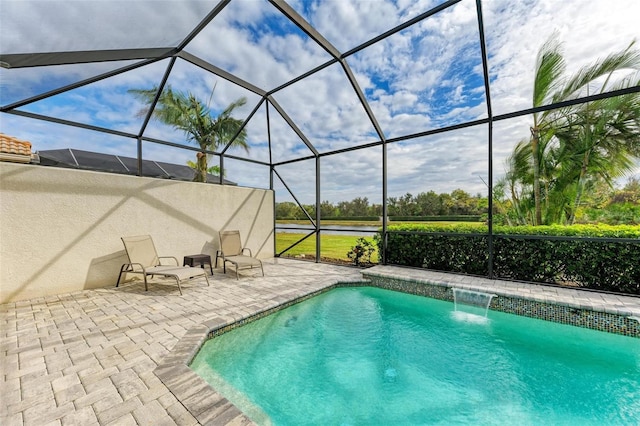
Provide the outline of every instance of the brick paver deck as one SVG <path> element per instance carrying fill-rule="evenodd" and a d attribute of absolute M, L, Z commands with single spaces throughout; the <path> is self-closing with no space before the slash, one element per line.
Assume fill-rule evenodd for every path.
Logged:
<path fill-rule="evenodd" d="M 210 287 L 199 281 L 184 285 L 182 297 L 174 284 L 151 284 L 148 291 L 139 283 L 59 295 L 0 305 L 1 336 L 0 341 L 0 425 L 195 425 L 199 422 L 163 383 L 154 371 L 189 330 L 202 325 L 213 318 L 242 318 L 272 306 L 330 286 L 339 281 L 357 281 L 361 279 L 361 269 L 281 259 L 265 261 L 265 278 L 249 270 L 237 281 L 233 272 L 224 277 L 219 270 L 215 272 Z M 251 422 L 240 413 L 211 417 L 211 424 L 243 425 Z M 624 301 L 640 307 L 636 297 Z M 570 295 L 577 298 L 582 297 L 579 292 Z"/>
<path fill-rule="evenodd" d="M 249 270 L 236 281 L 235 273 L 226 276 L 216 270 L 208 288 L 202 279 L 183 285 L 184 296 L 180 296 L 176 284 L 151 284 L 147 293 L 142 283 L 58 295 L 1 305 L 0 372 L 0 424 L 4 426 L 17 425 L 196 425 L 197 421 L 167 388 L 153 372 L 157 365 L 188 329 L 202 324 L 214 316 L 245 316 L 259 309 L 264 304 L 291 299 L 334 284 L 338 280 L 361 280 L 360 269 L 282 259 L 265 261 L 265 278 Z M 242 425 L 243 419 L 228 419 Z"/>

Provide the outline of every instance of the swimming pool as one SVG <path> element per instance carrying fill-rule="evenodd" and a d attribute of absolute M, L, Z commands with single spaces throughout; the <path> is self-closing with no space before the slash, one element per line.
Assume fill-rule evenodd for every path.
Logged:
<path fill-rule="evenodd" d="M 259 424 L 318 424 L 357 425 L 387 424 L 640 424 L 640 343 L 638 339 L 490 311 L 486 321 L 466 321 L 453 314 L 453 303 L 369 287 L 335 289 L 208 340 L 190 366 L 217 390 Z"/>

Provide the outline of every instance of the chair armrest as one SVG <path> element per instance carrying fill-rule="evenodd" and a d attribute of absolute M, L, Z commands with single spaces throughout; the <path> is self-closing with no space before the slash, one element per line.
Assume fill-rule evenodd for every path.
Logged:
<path fill-rule="evenodd" d="M 163 257 L 158 257 L 159 261 L 160 261 L 160 265 L 162 265 L 162 261 L 161 263 L 160 259 L 173 259 L 173 262 L 174 260 L 176 266 L 180 266 L 179 265 L 177 258 L 173 256 L 161 256 Z"/>
<path fill-rule="evenodd" d="M 126 263 L 128 264 L 123 264 L 121 268 L 122 272 L 137 272 L 137 273 L 141 272 L 145 273 L 145 269 L 143 265 L 139 263 Z M 131 270 L 124 270 L 125 266 Z M 134 266 L 138 266 L 140 268 L 138 269 L 134 268 Z"/>
<path fill-rule="evenodd" d="M 252 254 L 251 249 L 247 248 L 242 248 L 242 254 L 244 254 L 244 252 L 246 249 L 249 253 L 249 257 L 253 257 Z"/>

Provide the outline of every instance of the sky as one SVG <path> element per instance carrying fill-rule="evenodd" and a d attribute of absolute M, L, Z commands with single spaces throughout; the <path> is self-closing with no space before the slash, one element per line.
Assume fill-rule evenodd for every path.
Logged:
<path fill-rule="evenodd" d="M 475 0 L 463 0 L 453 6 L 345 58 L 387 140 L 488 117 Z M 492 113 L 496 115 L 530 108 L 537 49 L 554 33 L 562 44 L 569 74 L 611 53 L 624 49 L 635 39 L 640 41 L 640 3 L 636 0 L 484 0 L 482 5 L 488 60 Z M 175 46 L 184 39 L 216 3 L 200 1 L 56 1 L 0 0 L 0 53 L 29 53 Z M 233 0 L 184 50 L 268 92 L 332 59 L 330 55 L 265 0 Z M 388 197 L 432 191 L 447 193 L 459 188 L 473 194 L 487 195 L 489 161 L 487 124 L 387 144 Z M 335 64 L 272 94 L 276 101 L 320 154 L 360 146 L 381 140 L 340 64 Z M 21 110 L 135 134 L 140 131 L 142 104 L 130 93 L 130 89 L 148 89 L 160 82 L 169 62 L 165 60 L 23 106 Z M 439 5 L 438 0 L 296 0 L 288 3 L 342 54 L 386 31 Z M 319 168 L 321 199 L 336 203 L 362 197 L 379 204 L 382 198 L 382 147 L 374 147 L 321 157 Z M 5 114 L 0 114 L 0 132 L 33 142 L 33 150 L 68 148 L 136 156 L 136 140 Z M 0 70 L 0 103 L 4 106 L 136 62 L 130 61 Z M 274 163 L 309 157 L 311 152 L 273 107 L 261 105 L 247 125 L 249 152 L 234 149 L 228 152 L 239 157 Z M 173 89 L 194 93 L 216 113 L 241 96 L 248 102 L 233 115 L 244 120 L 261 100 L 260 96 L 179 59 L 167 80 Z M 276 202 L 293 200 L 287 188 L 305 205 L 315 201 L 316 161 L 310 159 L 276 167 Z M 530 115 L 493 123 L 493 182 L 505 174 L 505 160 L 516 143 L 529 135 Z M 269 188 L 269 167 L 226 158 L 226 177 L 244 186 Z M 194 159 L 195 152 L 145 142 L 143 152 L 144 158 L 181 164 Z M 188 144 L 184 135 L 154 120 L 145 131 L 145 136 Z M 272 150 L 268 152 L 267 113 L 269 117 Z"/>

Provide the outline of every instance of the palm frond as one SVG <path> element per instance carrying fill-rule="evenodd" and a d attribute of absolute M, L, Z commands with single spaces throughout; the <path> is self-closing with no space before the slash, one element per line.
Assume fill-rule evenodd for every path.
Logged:
<path fill-rule="evenodd" d="M 605 80 L 600 89 L 600 92 L 607 91 L 609 82 L 611 77 L 614 72 L 626 69 L 638 71 L 640 68 L 640 51 L 632 49 L 635 43 L 635 40 L 623 51 L 610 54 L 602 60 L 598 59 L 593 63 L 583 67 L 570 78 L 563 89 L 556 94 L 555 101 L 560 101 L 586 95 L 585 91 L 593 84 L 595 80 L 605 77 Z"/>
<path fill-rule="evenodd" d="M 566 67 L 561 48 L 561 44 L 557 39 L 558 35 L 555 31 L 541 48 L 538 54 L 536 62 L 536 73 L 534 78 L 533 107 L 537 107 L 549 103 L 553 94 L 563 85 L 562 76 Z"/>

